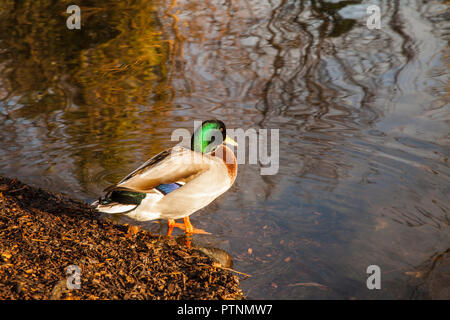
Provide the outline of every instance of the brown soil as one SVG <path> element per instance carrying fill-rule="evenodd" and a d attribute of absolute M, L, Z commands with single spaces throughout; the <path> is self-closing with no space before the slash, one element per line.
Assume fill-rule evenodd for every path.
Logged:
<path fill-rule="evenodd" d="M 0 299 L 242 299 L 243 295 L 237 277 L 200 251 L 178 244 L 174 239 L 161 236 L 155 236 L 142 229 L 136 232 L 129 232 L 133 229 L 102 218 L 86 204 L 81 202 L 0 176 Z M 71 264 L 80 268 L 80 288 L 69 290 L 66 281 L 73 283 L 66 271 Z"/>

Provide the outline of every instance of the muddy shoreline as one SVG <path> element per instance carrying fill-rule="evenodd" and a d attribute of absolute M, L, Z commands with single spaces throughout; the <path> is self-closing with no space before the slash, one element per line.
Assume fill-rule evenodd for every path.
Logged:
<path fill-rule="evenodd" d="M 17 180 L 0 176 L 0 299 L 243 299 L 244 295 L 239 287 L 239 279 L 237 275 L 221 267 L 219 263 L 195 248 L 191 249 L 171 238 L 151 234 L 143 229 L 133 233 L 131 228 L 102 218 L 86 204 L 62 195 L 24 184 Z M 67 273 L 69 266 L 75 266 L 72 273 Z M 76 279 L 80 280 L 78 290 Z"/>

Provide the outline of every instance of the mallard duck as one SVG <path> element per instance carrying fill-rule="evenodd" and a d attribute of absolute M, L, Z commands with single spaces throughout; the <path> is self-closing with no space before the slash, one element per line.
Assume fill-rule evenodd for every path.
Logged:
<path fill-rule="evenodd" d="M 224 144 L 237 145 L 237 143 L 226 135 L 226 126 L 221 120 L 206 120 L 193 132 L 191 139 L 191 149 L 178 146 L 164 151 L 151 158 L 116 184 L 105 189 L 106 194 L 92 204 L 98 211 L 113 214 L 124 214 L 135 220 L 144 221 L 159 219 L 168 219 L 167 235 L 171 235 L 173 228 L 178 227 L 185 230 L 186 234 L 201 233 L 208 233 L 203 230 L 194 228 L 189 219 L 190 215 L 209 204 L 229 189 L 235 181 L 237 173 L 237 162 L 234 153 Z M 184 219 L 184 225 L 175 223 L 175 219 Z"/>

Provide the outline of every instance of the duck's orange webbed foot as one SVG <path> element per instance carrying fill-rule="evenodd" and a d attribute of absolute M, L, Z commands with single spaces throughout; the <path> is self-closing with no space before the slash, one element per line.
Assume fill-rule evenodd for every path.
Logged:
<path fill-rule="evenodd" d="M 189 217 L 185 217 L 184 219 L 183 217 L 184 223 L 184 229 L 186 234 L 212 234 L 202 229 L 200 229 L 194 228 L 190 221 Z M 183 229 L 182 226 L 181 229 Z"/>
<path fill-rule="evenodd" d="M 168 227 L 167 236 L 171 236 L 174 227 L 181 228 L 179 229 L 185 230 L 186 235 L 187 234 L 212 234 L 202 229 L 200 229 L 194 228 L 189 219 L 189 217 L 186 217 L 182 220 L 184 220 L 184 224 L 180 223 L 176 223 L 175 220 L 171 219 L 168 220 Z"/>
<path fill-rule="evenodd" d="M 171 236 L 173 229 L 177 224 L 174 219 L 168 219 L 168 225 L 167 236 Z"/>

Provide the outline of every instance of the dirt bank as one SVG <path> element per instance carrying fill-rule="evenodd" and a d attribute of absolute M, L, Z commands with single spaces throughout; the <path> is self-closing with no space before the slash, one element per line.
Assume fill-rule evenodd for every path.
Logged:
<path fill-rule="evenodd" d="M 87 205 L 81 202 L 0 176 L 0 299 L 243 299 L 237 276 L 219 266 L 212 259 L 196 249 L 190 249 L 183 245 L 179 245 L 174 239 L 152 235 L 142 229 L 133 234 L 128 227 L 103 219 Z M 67 274 L 67 268 L 72 265 L 80 271 L 80 288 L 69 290 L 67 286 L 67 280 L 76 287 L 76 274 Z"/>

